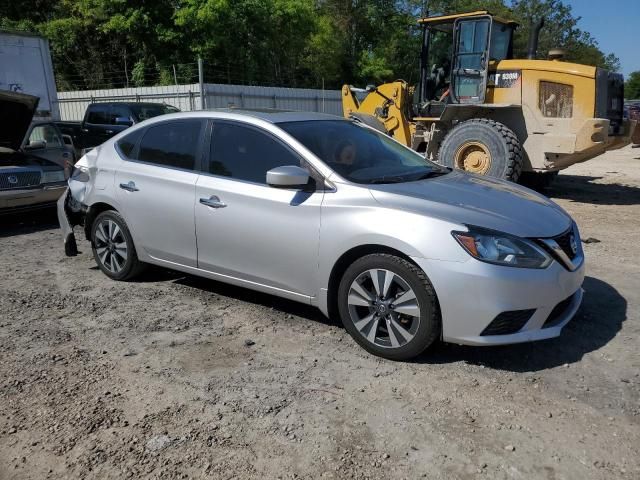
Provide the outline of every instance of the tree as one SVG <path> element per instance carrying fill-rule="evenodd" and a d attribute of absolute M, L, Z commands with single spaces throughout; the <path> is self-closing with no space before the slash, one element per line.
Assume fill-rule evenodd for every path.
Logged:
<path fill-rule="evenodd" d="M 625 99 L 640 99 L 640 71 L 633 71 L 629 76 L 624 86 L 625 90 Z"/>
<path fill-rule="evenodd" d="M 525 54 L 531 22 L 544 15 L 546 24 L 540 35 L 539 58 L 543 58 L 550 48 L 561 47 L 568 51 L 567 60 L 618 70 L 619 62 L 615 55 L 602 52 L 593 36 L 577 27 L 579 20 L 563 0 L 156 0 L 24 0 L 0 2 L 0 28 L 36 31 L 49 38 L 57 80 L 60 90 L 170 84 L 177 80 L 182 83 L 193 83 L 197 77 L 196 59 L 199 55 L 205 62 L 205 81 L 215 82 L 296 86 L 338 88 L 344 83 L 363 85 L 403 78 L 413 85 L 417 81 L 421 35 L 417 20 L 428 7 L 430 14 L 483 10 L 521 23 L 515 34 L 515 55 L 521 59 Z"/>

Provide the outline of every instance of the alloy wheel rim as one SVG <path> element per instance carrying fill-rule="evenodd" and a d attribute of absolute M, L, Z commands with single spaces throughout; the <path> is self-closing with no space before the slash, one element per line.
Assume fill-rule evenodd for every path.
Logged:
<path fill-rule="evenodd" d="M 128 250 L 126 239 L 122 230 L 117 223 L 110 219 L 103 219 L 98 225 L 95 231 L 94 239 L 96 252 L 100 262 L 109 272 L 116 274 L 121 272 L 124 268 L 127 260 Z"/>
<path fill-rule="evenodd" d="M 355 278 L 350 287 L 347 300 L 351 320 L 358 331 L 367 341 L 379 347 L 388 348 L 399 348 L 410 342 L 415 336 L 419 327 L 421 310 L 415 293 L 406 281 L 398 274 L 385 269 L 373 269 L 363 272 Z"/>

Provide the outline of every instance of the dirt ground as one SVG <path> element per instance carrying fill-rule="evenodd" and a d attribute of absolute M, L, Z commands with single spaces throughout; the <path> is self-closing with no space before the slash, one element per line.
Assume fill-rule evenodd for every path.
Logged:
<path fill-rule="evenodd" d="M 628 148 L 565 170 L 548 193 L 573 215 L 581 229 L 588 263 L 583 306 L 560 338 L 539 343 L 496 348 L 465 347 L 440 344 L 413 363 L 396 363 L 373 357 L 359 348 L 340 325 L 309 307 L 211 281 L 155 269 L 134 283 L 111 282 L 96 268 L 87 241 L 80 242 L 81 255 L 66 259 L 53 212 L 0 219 L 0 402 L 0 479 L 248 478 L 504 479 L 640 479 L 640 236 L 640 149 Z"/>

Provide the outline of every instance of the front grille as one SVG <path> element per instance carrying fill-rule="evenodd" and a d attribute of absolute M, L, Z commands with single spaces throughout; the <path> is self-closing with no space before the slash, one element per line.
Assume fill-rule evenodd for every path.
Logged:
<path fill-rule="evenodd" d="M 495 318 L 482 332 L 480 336 L 499 335 L 503 335 L 515 333 L 522 329 L 535 312 L 535 309 L 529 309 L 525 310 L 507 311 L 499 314 Z"/>
<path fill-rule="evenodd" d="M 574 236 L 573 229 L 571 229 L 566 232 L 560 235 L 553 238 L 570 260 L 573 260 L 577 254 L 577 249 L 575 253 L 571 246 L 572 241 L 571 240 L 572 236 Z M 574 242 L 578 240 L 574 238 Z"/>
<path fill-rule="evenodd" d="M 539 108 L 544 117 L 565 118 L 571 118 L 573 115 L 573 86 L 553 82 L 541 81 L 539 85 Z"/>
<path fill-rule="evenodd" d="M 622 135 L 624 132 L 623 120 L 624 98 L 624 80 L 622 75 L 598 68 L 596 74 L 596 105 L 595 114 L 596 118 L 604 118 L 610 121 L 609 135 Z"/>
<path fill-rule="evenodd" d="M 38 171 L 21 171 L 17 172 L 0 172 L 0 190 L 4 190 L 13 189 L 34 187 L 40 185 L 41 177 L 41 173 Z"/>
<path fill-rule="evenodd" d="M 542 328 L 547 328 L 552 327 L 558 324 L 570 306 L 573 299 L 573 295 L 557 304 L 551 312 L 549 316 L 545 322 Z"/>

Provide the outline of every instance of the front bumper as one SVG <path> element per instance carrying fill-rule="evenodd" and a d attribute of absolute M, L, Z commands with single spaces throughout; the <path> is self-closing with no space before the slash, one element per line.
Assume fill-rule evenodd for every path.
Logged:
<path fill-rule="evenodd" d="M 623 124 L 622 133 L 618 135 L 609 135 L 609 119 L 586 119 L 581 128 L 575 133 L 563 132 L 561 127 L 539 136 L 540 148 L 545 155 L 545 169 L 554 170 L 566 168 L 571 165 L 591 159 L 607 151 L 619 149 L 631 143 L 633 138 L 640 136 L 640 129 L 638 129 L 638 122 L 634 120 L 625 120 Z"/>
<path fill-rule="evenodd" d="M 463 263 L 413 258 L 416 263 L 426 272 L 437 294 L 441 312 L 443 341 L 471 345 L 494 345 L 520 343 L 558 337 L 562 329 L 576 313 L 582 301 L 583 292 L 581 288 L 585 270 L 584 261 L 575 271 L 570 271 L 555 261 L 545 269 L 523 269 L 494 265 L 471 259 Z M 486 328 L 502 313 L 521 310 L 535 310 L 526 323 L 514 333 L 499 335 L 482 335 Z M 555 308 L 563 301 L 561 312 Z"/>
<path fill-rule="evenodd" d="M 32 208 L 40 208 L 44 206 L 53 205 L 63 193 L 66 188 L 66 182 L 61 184 L 57 183 L 49 184 L 35 188 L 8 190 L 0 190 L 0 210 L 11 211 L 22 210 Z"/>

